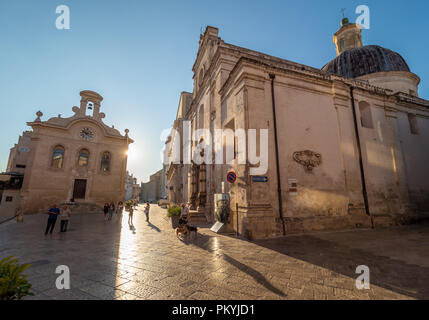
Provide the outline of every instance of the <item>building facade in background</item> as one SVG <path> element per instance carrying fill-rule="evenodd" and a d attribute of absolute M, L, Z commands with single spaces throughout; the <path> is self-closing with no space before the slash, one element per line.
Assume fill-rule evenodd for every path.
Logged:
<path fill-rule="evenodd" d="M 40 120 L 43 115 L 39 110 L 36 120 L 27 124 L 32 128 L 32 132 L 26 132 L 20 137 L 19 142 L 11 151 L 7 171 L 15 172 L 24 175 L 22 186 L 19 191 L 20 205 L 24 213 L 34 213 L 46 211 L 53 203 L 58 204 L 72 201 L 103 206 L 107 202 L 116 202 L 124 198 L 124 189 L 126 177 L 127 155 L 128 145 L 133 142 L 128 136 L 128 129 L 123 136 L 113 126 L 109 127 L 103 123 L 104 113 L 100 112 L 100 105 L 103 98 L 98 94 L 92 91 L 82 91 L 80 107 L 73 107 L 74 116 L 68 118 L 54 117 L 46 121 Z"/>
<path fill-rule="evenodd" d="M 7 166 L 6 172 L 11 173 L 19 173 L 23 174 L 26 168 L 30 152 L 31 139 L 32 133 L 31 131 L 25 131 L 19 138 L 17 144 L 12 148 L 11 148 Z"/>
<path fill-rule="evenodd" d="M 135 178 L 132 173 L 131 175 L 127 170 L 126 174 L 125 191 L 124 201 L 133 200 L 137 200 L 138 202 L 140 195 L 140 186 L 137 182 L 137 178 Z"/>
<path fill-rule="evenodd" d="M 191 157 L 200 152 L 201 141 L 211 143 L 212 162 L 181 164 L 182 156 L 169 167 L 169 184 L 171 200 L 175 202 L 191 201 L 193 208 L 205 213 L 207 220 L 214 221 L 214 194 L 222 192 L 222 182 L 231 199 L 231 228 L 250 238 L 260 238 L 307 231 L 394 225 L 429 217 L 429 147 L 429 101 L 419 98 L 418 91 L 419 77 L 411 71 L 400 54 L 378 46 L 362 46 L 361 28 L 345 19 L 334 37 L 338 55 L 321 70 L 226 43 L 219 37 L 217 28 L 207 27 L 200 39 L 198 53 L 193 67 L 194 85 L 191 104 L 183 111 L 183 93 L 180 101 L 175 128 L 180 128 L 179 122 L 190 121 L 192 143 L 182 149 Z M 223 138 L 218 146 L 213 139 L 215 129 L 245 130 L 249 142 L 249 129 L 256 129 L 256 146 L 260 145 L 262 128 L 268 130 L 268 169 L 257 172 L 260 164 L 250 163 L 246 149 L 247 161 L 243 164 L 238 161 L 239 150 L 237 136 L 231 142 Z M 216 152 L 230 145 L 234 147 L 234 155 L 222 164 L 213 165 Z M 208 129 L 211 134 L 210 141 L 204 141 L 207 137 L 197 136 L 198 129 Z M 233 184 L 227 181 L 227 172 L 235 172 L 237 179 Z M 176 149 L 170 142 L 178 139 L 168 140 L 170 154 Z M 256 151 L 257 156 L 265 150 L 258 147 Z"/>
<path fill-rule="evenodd" d="M 186 92 L 182 92 L 180 97 L 178 109 L 175 122 L 174 121 L 173 129 L 180 133 L 180 137 L 178 137 L 171 135 L 166 143 L 168 145 L 178 146 L 180 162 L 166 164 L 167 183 L 168 199 L 170 203 L 175 204 L 188 203 L 188 179 L 187 174 L 189 171 L 189 164 L 185 164 L 183 160 L 183 156 L 188 150 L 184 150 L 185 146 L 184 141 L 180 138 L 183 136 L 184 122 L 187 119 L 186 116 L 192 102 L 192 93 Z M 166 149 L 170 157 L 172 154 L 172 149 Z"/>
<path fill-rule="evenodd" d="M 8 173 L 1 173 L 0 176 L 0 222 L 5 219 L 13 217 L 17 214 L 17 210 L 20 206 L 20 192 L 24 175 L 20 173 L 6 172 Z"/>
<path fill-rule="evenodd" d="M 164 168 L 154 174 L 150 176 L 150 180 L 145 183 L 141 182 L 140 195 L 140 202 L 149 202 L 154 203 L 161 199 L 165 199 L 167 196 L 167 184 L 166 169 Z"/>

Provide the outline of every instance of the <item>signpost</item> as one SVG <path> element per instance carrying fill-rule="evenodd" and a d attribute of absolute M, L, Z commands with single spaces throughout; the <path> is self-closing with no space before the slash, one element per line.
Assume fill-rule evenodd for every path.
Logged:
<path fill-rule="evenodd" d="M 238 207 L 238 203 L 236 203 L 236 211 L 237 215 L 236 222 L 237 223 L 236 228 L 237 226 L 236 235 L 238 238 L 239 234 L 239 219 L 238 215 L 239 215 Z"/>
<path fill-rule="evenodd" d="M 298 183 L 297 179 L 288 179 L 288 185 L 289 195 L 292 196 L 297 196 L 298 194 Z"/>
<path fill-rule="evenodd" d="M 255 182 L 261 182 L 265 183 L 268 182 L 268 177 L 266 176 L 252 176 L 252 181 Z"/>
<path fill-rule="evenodd" d="M 227 177 L 227 181 L 232 184 L 235 183 L 235 182 L 237 178 L 236 173 L 231 171 L 232 172 L 228 172 Z"/>

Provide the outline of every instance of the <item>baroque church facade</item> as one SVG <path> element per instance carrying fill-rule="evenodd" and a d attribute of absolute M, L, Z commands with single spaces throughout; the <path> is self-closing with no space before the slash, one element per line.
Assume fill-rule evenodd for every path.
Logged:
<path fill-rule="evenodd" d="M 168 171 L 170 199 L 177 203 L 190 202 L 193 209 L 205 214 L 208 221 L 214 222 L 214 195 L 224 191 L 230 195 L 230 227 L 249 238 L 261 238 L 308 231 L 385 226 L 407 223 L 428 217 L 429 206 L 429 102 L 418 96 L 419 77 L 411 71 L 400 54 L 378 46 L 363 46 L 360 27 L 344 19 L 334 38 L 338 56 L 321 69 L 314 68 L 226 43 L 219 37 L 217 28 L 207 27 L 199 42 L 199 48 L 193 68 L 194 78 L 193 92 L 181 94 L 175 127 L 183 139 L 169 138 L 167 151 L 171 153 L 177 143 L 181 145 L 180 162 L 171 162 Z M 213 140 L 213 131 L 217 129 L 244 129 L 248 138 L 248 129 L 268 129 L 268 170 L 257 177 L 251 174 L 251 169 L 258 166 L 250 163 L 240 164 L 234 151 L 234 159 L 227 164 L 185 163 L 186 154 L 194 155 L 200 138 L 195 136 L 198 129 L 208 129 L 212 134 L 210 145 L 218 149 Z M 186 148 L 184 125 L 188 120 L 194 141 Z M 226 176 L 232 170 L 237 176 L 235 183 L 227 183 Z"/>
<path fill-rule="evenodd" d="M 72 108 L 74 115 L 68 118 L 54 117 L 46 121 L 42 121 L 43 114 L 39 111 L 35 120 L 27 123 L 33 130 L 26 133 L 25 159 L 15 160 L 15 152 L 12 151 L 7 170 L 13 172 L 19 171 L 23 176 L 23 182 L 20 191 L 20 206 L 24 214 L 42 212 L 47 210 L 50 205 L 71 202 L 101 206 L 107 202 L 116 202 L 123 200 L 126 175 L 128 145 L 134 141 L 128 137 L 128 128 L 123 136 L 116 128 L 105 125 L 102 120 L 106 115 L 99 110 L 103 99 L 98 93 L 91 91 L 81 91 L 81 98 L 80 107 L 76 106 Z"/>

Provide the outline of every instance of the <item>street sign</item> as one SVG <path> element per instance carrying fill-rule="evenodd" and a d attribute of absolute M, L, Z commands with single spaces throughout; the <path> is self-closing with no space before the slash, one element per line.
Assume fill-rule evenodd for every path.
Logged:
<path fill-rule="evenodd" d="M 230 183 L 235 183 L 235 182 L 237 178 L 236 173 L 234 172 L 229 172 L 227 175 L 227 181 Z"/>
<path fill-rule="evenodd" d="M 264 182 L 264 183 L 268 182 L 268 177 L 266 176 L 252 176 L 252 181 L 255 182 Z"/>
<path fill-rule="evenodd" d="M 288 179 L 288 187 L 289 195 L 292 196 L 297 196 L 298 194 L 298 183 L 297 179 Z"/>

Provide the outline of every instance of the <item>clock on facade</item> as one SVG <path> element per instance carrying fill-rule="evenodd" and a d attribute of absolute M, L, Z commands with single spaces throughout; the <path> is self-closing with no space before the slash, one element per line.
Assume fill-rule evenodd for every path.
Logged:
<path fill-rule="evenodd" d="M 85 140 L 88 141 L 92 140 L 94 138 L 94 134 L 92 130 L 89 128 L 83 128 L 80 132 L 80 137 Z"/>

